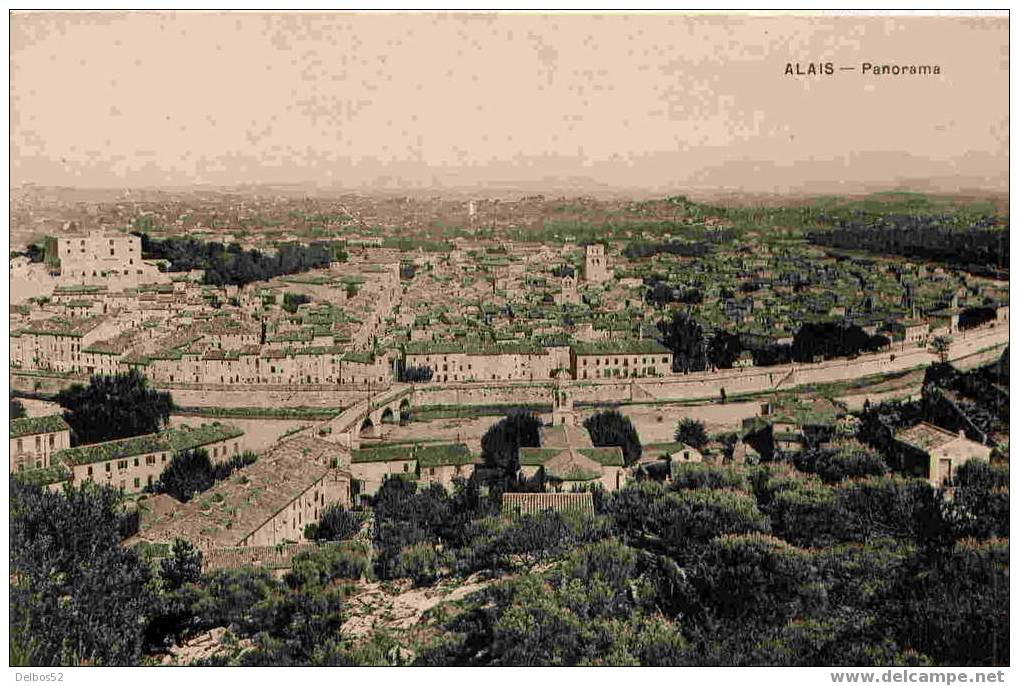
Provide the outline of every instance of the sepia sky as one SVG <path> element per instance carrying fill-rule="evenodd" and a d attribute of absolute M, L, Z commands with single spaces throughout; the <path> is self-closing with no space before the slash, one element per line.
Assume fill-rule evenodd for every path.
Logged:
<path fill-rule="evenodd" d="M 891 188 L 1006 192 L 1008 164 L 1008 18 L 746 17 L 659 15 L 347 15 L 224 13 L 39 13 L 15 13 L 11 20 L 11 184 L 124 187 L 297 183 L 333 188 L 405 190 L 510 188 L 603 191 L 851 192 Z M 941 77 L 863 77 L 858 66 L 861 62 L 941 65 Z M 816 78 L 783 76 L 785 63 L 830 61 L 857 69 Z"/>

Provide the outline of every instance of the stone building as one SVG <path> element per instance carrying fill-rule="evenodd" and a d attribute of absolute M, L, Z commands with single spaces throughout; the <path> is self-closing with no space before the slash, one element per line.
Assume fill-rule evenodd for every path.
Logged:
<path fill-rule="evenodd" d="M 585 282 L 593 284 L 599 284 L 609 279 L 609 275 L 606 258 L 604 251 L 604 246 L 600 244 L 587 245 L 585 250 L 584 277 Z"/>
<path fill-rule="evenodd" d="M 938 487 L 951 484 L 957 470 L 961 465 L 970 460 L 989 461 L 992 448 L 967 438 L 961 429 L 957 434 L 926 422 L 922 422 L 895 433 L 894 440 L 899 448 L 903 470 L 916 476 L 927 479 L 932 485 Z"/>
<path fill-rule="evenodd" d="M 455 479 L 470 479 L 475 471 L 476 459 L 464 444 L 426 444 L 387 446 L 353 450 L 350 469 L 354 483 L 353 489 L 355 497 L 374 495 L 387 478 L 403 478 L 417 481 L 423 485 L 435 483 L 451 490 Z"/>
<path fill-rule="evenodd" d="M 120 488 L 129 493 L 136 493 L 155 482 L 176 453 L 191 449 L 204 448 L 214 463 L 225 461 L 244 451 L 243 430 L 216 422 L 195 427 L 185 426 L 168 429 L 158 433 L 64 449 L 54 454 L 52 460 L 61 462 L 72 471 L 71 481 L 76 484 L 89 481 Z"/>
<path fill-rule="evenodd" d="M 661 377 L 672 373 L 673 353 L 655 340 L 613 339 L 601 341 L 579 342 L 572 345 L 571 364 L 571 373 L 574 379 Z"/>
<path fill-rule="evenodd" d="M 52 463 L 52 456 L 59 451 L 70 447 L 70 428 L 61 416 L 56 414 L 40 417 L 28 417 L 11 420 L 9 429 L 10 437 L 10 468 L 12 472 L 29 469 L 41 469 L 50 467 Z"/>
<path fill-rule="evenodd" d="M 586 429 L 579 425 L 574 412 L 567 374 L 558 374 L 552 390 L 553 424 L 539 428 L 540 447 L 524 447 L 519 450 L 520 477 L 556 492 L 568 492 L 576 487 L 599 484 L 607 490 L 616 490 L 624 484 L 626 475 L 622 450 L 619 446 L 605 447 L 594 447 Z"/>
<path fill-rule="evenodd" d="M 427 367 L 433 370 L 433 382 L 495 381 L 548 379 L 551 375 L 552 358 L 545 349 L 536 344 L 520 342 L 496 343 L 425 342 L 405 344 L 405 367 Z"/>
<path fill-rule="evenodd" d="M 318 521 L 324 509 L 334 503 L 348 508 L 351 503 L 349 453 L 338 445 L 313 437 L 300 434 L 282 442 L 261 456 L 256 462 L 239 470 L 201 495 L 150 520 L 128 544 L 141 542 L 170 543 L 176 538 L 183 538 L 203 550 L 227 547 L 269 546 L 305 540 L 304 530 L 307 525 Z"/>
<path fill-rule="evenodd" d="M 169 275 L 160 272 L 155 265 L 142 261 L 141 238 L 130 234 L 115 232 L 91 231 L 85 235 L 63 236 L 56 238 L 56 249 L 60 275 L 59 284 L 103 285 L 113 290 L 121 290 L 144 283 L 169 282 Z"/>

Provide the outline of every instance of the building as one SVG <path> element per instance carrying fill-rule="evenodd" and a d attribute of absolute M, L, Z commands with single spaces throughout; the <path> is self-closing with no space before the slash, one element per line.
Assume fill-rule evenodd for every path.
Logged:
<path fill-rule="evenodd" d="M 554 424 L 539 428 L 540 447 L 525 447 L 519 449 L 520 477 L 555 492 L 569 492 L 575 488 L 599 484 L 607 490 L 616 490 L 624 484 L 626 476 L 622 450 L 619 446 L 605 447 L 594 447 L 587 430 L 578 424 L 573 408 L 572 397 L 566 375 L 558 374 L 552 392 L 552 399 Z"/>
<path fill-rule="evenodd" d="M 529 342 L 488 343 L 484 342 L 424 342 L 405 344 L 405 368 L 426 367 L 433 371 L 432 382 L 498 381 L 547 379 L 551 376 L 553 357 L 542 346 Z"/>
<path fill-rule="evenodd" d="M 76 484 L 89 481 L 120 488 L 129 493 L 137 493 L 155 482 L 176 453 L 191 449 L 204 448 L 213 462 L 223 462 L 243 452 L 243 430 L 216 422 L 195 427 L 186 425 L 151 434 L 64 449 L 54 454 L 53 459 L 67 466 L 72 474 L 71 481 Z"/>
<path fill-rule="evenodd" d="M 899 449 L 902 469 L 906 472 L 927 480 L 936 487 L 951 484 L 958 467 L 970 460 L 989 462 L 992 448 L 967 438 L 961 429 L 957 434 L 926 422 L 921 422 L 913 426 L 899 431 L 893 437 Z"/>
<path fill-rule="evenodd" d="M 169 275 L 160 272 L 156 266 L 142 261 L 141 238 L 131 234 L 115 232 L 91 231 L 85 235 L 63 236 L 56 238 L 56 260 L 60 271 L 59 283 L 67 284 L 103 285 L 115 290 L 136 286 L 142 283 L 169 282 Z"/>
<path fill-rule="evenodd" d="M 600 284 L 609 279 L 606 257 L 604 251 L 604 246 L 600 244 L 587 245 L 585 250 L 584 277 L 585 282 L 593 284 Z"/>
<path fill-rule="evenodd" d="M 183 538 L 202 550 L 229 547 L 269 546 L 305 540 L 304 531 L 307 525 L 318 521 L 324 509 L 334 503 L 348 508 L 351 503 L 349 452 L 337 445 L 308 435 L 297 435 L 272 448 L 255 462 L 237 471 L 233 475 L 197 497 L 152 519 L 128 544 L 141 542 L 170 543 L 176 538 Z"/>
<path fill-rule="evenodd" d="M 387 478 L 403 478 L 417 481 L 424 485 L 435 483 L 451 490 L 455 479 L 470 479 L 476 467 L 476 459 L 464 444 L 444 444 L 423 444 L 392 446 L 383 446 L 354 450 L 351 457 L 350 469 L 353 481 L 352 491 L 355 498 L 374 495 Z"/>
<path fill-rule="evenodd" d="M 12 472 L 30 469 L 47 469 L 53 464 L 52 456 L 59 451 L 70 447 L 70 428 L 59 414 L 37 417 L 29 417 L 11 420 L 10 425 L 10 468 Z"/>
<path fill-rule="evenodd" d="M 680 465 L 689 464 L 701 464 L 704 460 L 703 454 L 697 449 L 682 442 L 677 441 L 665 443 L 643 445 L 642 455 L 632 468 L 634 474 L 658 481 L 671 481 L 674 468 Z"/>
<path fill-rule="evenodd" d="M 603 341 L 579 342 L 571 345 L 571 376 L 576 379 L 662 377 L 672 373 L 673 353 L 656 341 L 647 339 L 612 339 Z"/>

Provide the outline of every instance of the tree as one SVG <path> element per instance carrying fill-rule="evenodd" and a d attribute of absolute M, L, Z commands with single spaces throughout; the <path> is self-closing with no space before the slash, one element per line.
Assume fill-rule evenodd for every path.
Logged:
<path fill-rule="evenodd" d="M 674 437 L 678 441 L 698 449 L 702 448 L 708 441 L 708 436 L 703 422 L 685 416 L 677 425 Z"/>
<path fill-rule="evenodd" d="M 539 435 L 540 421 L 533 413 L 519 410 L 511 413 L 490 428 L 483 436 L 481 441 L 482 455 L 486 466 L 496 471 L 503 482 L 515 479 L 519 470 L 519 448 L 524 447 L 537 447 L 540 442 Z"/>
<path fill-rule="evenodd" d="M 31 665 L 136 665 L 141 661 L 144 631 L 154 605 L 149 569 L 133 550 L 123 547 L 118 531 L 123 497 L 116 489 L 88 483 L 60 494 L 10 478 L 10 640 L 13 653 L 19 654 L 24 662 Z"/>
<path fill-rule="evenodd" d="M 622 448 L 625 466 L 629 466 L 635 463 L 640 459 L 642 452 L 642 446 L 637 431 L 630 420 L 614 409 L 592 415 L 582 423 L 589 433 L 593 444 L 598 447 L 615 446 Z"/>
<path fill-rule="evenodd" d="M 290 313 L 296 313 L 299 307 L 304 304 L 311 302 L 311 298 L 307 295 L 287 291 L 283 297 L 282 309 Z"/>
<path fill-rule="evenodd" d="M 952 339 L 947 336 L 941 335 L 933 338 L 931 342 L 931 352 L 937 355 L 940 364 L 945 365 L 948 360 Z"/>
<path fill-rule="evenodd" d="M 742 348 L 739 335 L 720 329 L 716 329 L 708 347 L 708 357 L 711 364 L 716 367 L 726 369 L 732 368 L 742 352 Z"/>
<path fill-rule="evenodd" d="M 100 442 L 158 432 L 165 425 L 174 406 L 170 393 L 158 391 L 150 387 L 147 379 L 134 368 L 123 374 L 92 376 L 88 385 L 75 384 L 57 393 L 56 400 L 64 409 L 63 416 L 71 428 L 76 442 L 80 444 Z"/>
<path fill-rule="evenodd" d="M 12 420 L 26 417 L 27 415 L 25 408 L 21 401 L 12 397 L 10 400 L 10 419 Z"/>
<path fill-rule="evenodd" d="M 182 502 L 187 502 L 196 495 L 209 489 L 215 482 L 215 472 L 207 451 L 201 448 L 197 448 L 178 452 L 174 454 L 170 462 L 160 475 L 159 480 L 153 485 L 153 490 L 159 493 L 165 493 Z"/>
<path fill-rule="evenodd" d="M 328 505 L 323 511 L 318 523 L 309 524 L 305 531 L 305 537 L 318 541 L 337 541 L 351 539 L 362 529 L 362 520 L 357 515 L 337 504 Z"/>
<path fill-rule="evenodd" d="M 401 379 L 404 382 L 411 383 L 426 382 L 431 381 L 433 374 L 432 368 L 427 366 L 415 366 L 413 367 L 407 367 L 402 370 Z"/>
<path fill-rule="evenodd" d="M 855 479 L 870 476 L 879 476 L 888 472 L 888 467 L 883 458 L 875 450 L 855 441 L 848 441 L 833 449 L 806 451 L 794 459 L 796 466 L 803 471 L 815 473 L 828 483 L 836 483 L 848 479 Z"/>
<path fill-rule="evenodd" d="M 951 505 L 957 538 L 970 537 L 980 539 L 996 537 L 1007 539 L 1009 535 L 1009 470 L 1007 466 L 990 464 L 979 460 L 970 460 L 960 466 L 955 475 L 956 490 Z"/>
<path fill-rule="evenodd" d="M 201 577 L 203 557 L 202 552 L 189 542 L 183 539 L 177 538 L 173 542 L 169 556 L 162 559 L 160 563 L 160 576 L 167 590 L 175 590 L 189 583 L 198 582 Z"/>
<path fill-rule="evenodd" d="M 686 372 L 706 370 L 707 364 L 706 343 L 702 327 L 692 316 L 685 312 L 676 312 L 670 320 L 663 320 L 658 323 L 658 328 L 662 335 L 662 343 L 673 352 L 673 370 Z"/>

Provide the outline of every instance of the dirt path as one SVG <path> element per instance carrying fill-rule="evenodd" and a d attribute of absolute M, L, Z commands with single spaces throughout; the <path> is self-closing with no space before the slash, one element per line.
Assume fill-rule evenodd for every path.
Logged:
<path fill-rule="evenodd" d="M 379 630 L 407 630 L 419 625 L 424 614 L 441 603 L 459 600 L 494 583 L 496 579 L 482 579 L 476 573 L 461 583 L 455 581 L 441 582 L 434 587 L 414 588 L 408 580 L 384 583 L 376 582 L 361 582 L 357 592 L 346 598 L 344 602 L 348 617 L 342 627 L 343 635 L 366 637 Z"/>

